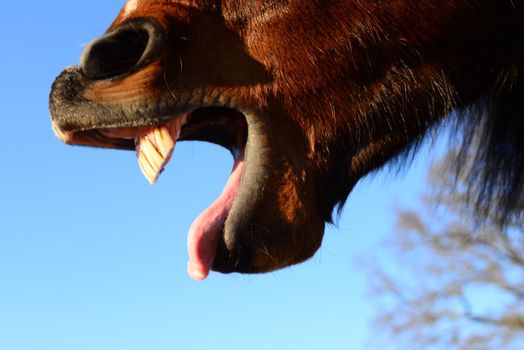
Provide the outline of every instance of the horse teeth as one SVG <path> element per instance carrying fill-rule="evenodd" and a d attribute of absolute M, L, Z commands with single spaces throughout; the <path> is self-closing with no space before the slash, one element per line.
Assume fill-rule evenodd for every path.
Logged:
<path fill-rule="evenodd" d="M 158 176 L 147 159 L 143 154 L 142 152 L 139 152 L 138 161 L 141 170 L 143 174 L 151 185 L 155 183 Z"/>
<path fill-rule="evenodd" d="M 140 146 L 140 150 L 142 151 L 153 168 L 154 169 L 160 169 L 164 163 L 165 159 L 159 151 L 153 144 L 149 138 L 145 138 L 141 143 Z"/>
<path fill-rule="evenodd" d="M 176 145 L 176 134 L 178 133 L 181 126 L 179 122 L 177 122 L 172 125 L 155 127 L 140 131 L 136 136 L 137 154 L 139 165 L 146 179 L 152 184 L 154 184 L 162 172 L 169 161 Z"/>
<path fill-rule="evenodd" d="M 175 141 L 170 133 L 168 128 L 164 126 L 154 129 L 154 135 L 158 149 L 163 157 L 165 158 L 169 157 L 175 146 Z"/>
<path fill-rule="evenodd" d="M 139 165 L 146 179 L 152 184 L 154 184 L 162 172 L 172 156 L 181 128 L 187 122 L 187 115 L 180 115 L 165 125 L 140 129 L 135 136 L 136 152 Z"/>

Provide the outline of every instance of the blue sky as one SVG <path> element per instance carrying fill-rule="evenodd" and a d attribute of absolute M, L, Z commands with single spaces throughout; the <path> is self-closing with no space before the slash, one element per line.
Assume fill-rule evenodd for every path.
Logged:
<path fill-rule="evenodd" d="M 198 143 L 179 144 L 172 161 L 157 185 L 152 188 L 142 176 L 132 152 L 98 150 L 66 146 L 57 140 L 51 130 L 47 106 L 49 89 L 54 77 L 65 67 L 78 62 L 83 45 L 104 31 L 124 1 L 93 0 L 84 2 L 49 0 L 9 2 L 3 5 L 0 24 L 2 47 L 0 51 L 0 103 L 2 164 L 0 177 L 0 349 L 18 350 L 105 349 L 296 349 L 364 349 L 373 335 L 369 323 L 374 304 L 367 294 L 365 271 L 354 262 L 360 257 L 371 258 L 378 253 L 376 241 L 393 231 L 395 205 L 411 203 L 424 183 L 426 156 L 419 157 L 414 166 L 400 178 L 385 174 L 363 181 L 350 197 L 337 228 L 328 226 L 323 246 L 315 257 L 302 265 L 265 275 L 249 276 L 212 274 L 205 282 L 194 282 L 186 274 L 186 232 L 193 219 L 219 195 L 233 163 L 227 152 L 215 146 Z"/>

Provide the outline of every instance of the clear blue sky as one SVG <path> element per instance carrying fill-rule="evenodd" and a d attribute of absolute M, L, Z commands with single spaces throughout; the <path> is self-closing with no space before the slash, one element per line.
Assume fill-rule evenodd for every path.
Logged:
<path fill-rule="evenodd" d="M 313 259 L 299 266 L 266 275 L 250 276 L 212 274 L 205 282 L 194 282 L 186 274 L 186 232 L 191 222 L 220 192 L 233 162 L 227 152 L 215 146 L 197 143 L 179 144 L 173 160 L 157 185 L 152 188 L 142 176 L 133 153 L 71 147 L 58 142 L 51 130 L 47 106 L 49 89 L 54 78 L 65 66 L 76 64 L 84 44 L 104 31 L 123 4 L 123 0 L 48 1 L 5 1 L 0 16 L 0 103 L 2 164 L 0 170 L 0 349 L 12 350 L 225 349 L 344 349 L 361 350 L 373 335 L 368 323 L 373 311 L 373 302 L 367 297 L 365 273 L 354 261 L 359 256 L 371 257 L 381 252 L 376 249 L 376 241 L 393 230 L 394 208 L 397 203 L 409 203 L 423 186 L 424 158 L 400 179 L 380 176 L 364 181 L 351 196 L 337 228 L 328 227 L 322 249 Z"/>

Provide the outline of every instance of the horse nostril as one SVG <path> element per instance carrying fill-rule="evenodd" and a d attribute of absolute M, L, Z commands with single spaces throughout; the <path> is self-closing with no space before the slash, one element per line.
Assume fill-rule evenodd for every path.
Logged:
<path fill-rule="evenodd" d="M 81 57 L 80 64 L 82 72 L 87 79 L 92 80 L 100 80 L 112 78 L 132 71 L 149 63 L 157 57 L 163 47 L 164 39 L 164 33 L 159 23 L 155 20 L 149 18 L 145 19 L 136 19 L 128 22 L 122 25 L 113 31 L 91 42 L 84 50 Z"/>

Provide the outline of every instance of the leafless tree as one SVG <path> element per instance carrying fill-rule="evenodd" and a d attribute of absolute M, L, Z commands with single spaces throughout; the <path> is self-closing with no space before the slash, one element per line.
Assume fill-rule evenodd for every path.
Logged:
<path fill-rule="evenodd" d="M 460 173 L 450 170 L 449 164 L 457 164 L 457 154 L 450 154 L 430 170 L 428 190 L 421 198 L 422 207 L 419 212 L 412 210 L 399 210 L 397 229 L 388 240 L 384 250 L 393 253 L 391 257 L 373 263 L 371 268 L 372 290 L 381 302 L 375 320 L 377 331 L 387 335 L 388 343 L 387 349 L 462 349 L 466 350 L 501 349 L 524 349 L 524 223 L 517 213 L 500 225 L 495 208 L 476 208 L 475 197 L 463 184 Z"/>

